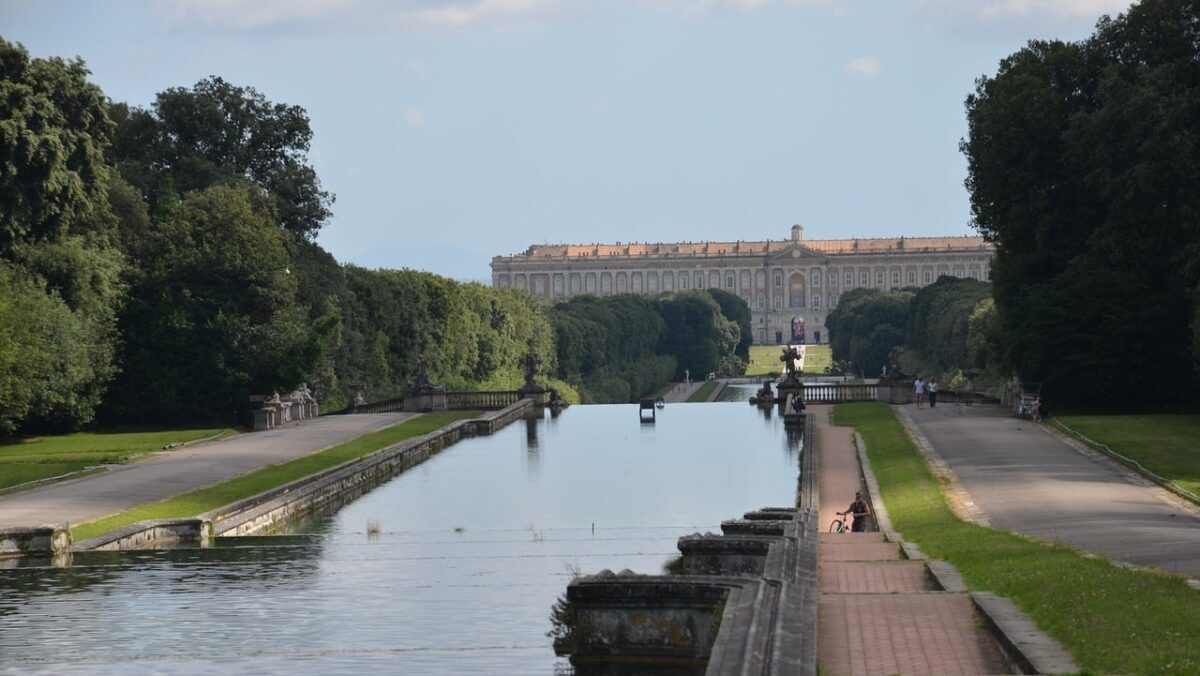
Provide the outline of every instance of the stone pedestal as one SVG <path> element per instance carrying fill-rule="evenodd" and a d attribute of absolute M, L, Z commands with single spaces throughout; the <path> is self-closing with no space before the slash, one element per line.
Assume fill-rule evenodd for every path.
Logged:
<path fill-rule="evenodd" d="M 877 400 L 893 404 L 905 404 L 912 403 L 915 399 L 914 381 L 896 380 L 880 380 L 877 386 Z"/>
<path fill-rule="evenodd" d="M 404 411 L 409 412 L 428 412 L 438 410 L 446 410 L 447 406 L 446 390 L 442 387 L 433 386 L 414 389 L 404 396 Z"/>
<path fill-rule="evenodd" d="M 537 406 L 544 406 L 550 403 L 550 391 L 538 385 L 525 385 L 518 389 L 518 394 L 523 398 L 527 398 L 533 400 Z"/>

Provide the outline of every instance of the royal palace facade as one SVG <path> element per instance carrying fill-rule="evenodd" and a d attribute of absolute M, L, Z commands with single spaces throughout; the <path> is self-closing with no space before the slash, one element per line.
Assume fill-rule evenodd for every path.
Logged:
<path fill-rule="evenodd" d="M 994 247 L 979 237 L 936 237 L 805 240 L 802 226 L 792 226 L 790 239 L 761 241 L 563 245 L 534 245 L 521 254 L 494 257 L 491 263 L 493 286 L 515 287 L 552 300 L 580 294 L 606 295 L 628 293 L 653 295 L 679 290 L 719 288 L 742 297 L 751 309 L 756 344 L 792 342 L 820 343 L 829 341 L 824 319 L 843 293 L 861 287 L 885 290 L 930 285 L 942 275 L 987 280 Z"/>

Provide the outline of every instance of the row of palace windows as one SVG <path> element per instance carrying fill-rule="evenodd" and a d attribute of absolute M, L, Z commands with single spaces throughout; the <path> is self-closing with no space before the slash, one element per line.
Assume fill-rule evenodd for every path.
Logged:
<path fill-rule="evenodd" d="M 615 283 L 613 273 L 601 273 L 598 285 L 596 273 L 571 273 L 566 283 L 562 274 L 554 274 L 552 284 L 554 295 L 563 295 L 569 287 L 569 293 L 632 293 L 685 290 L 692 286 L 698 289 L 707 288 L 724 288 L 735 293 L 740 280 L 743 291 L 749 292 L 751 276 L 750 271 L 742 270 L 739 275 L 726 270 L 723 281 L 720 271 L 710 271 L 697 273 L 679 272 L 677 276 L 665 271 L 660 277 L 658 273 L 615 273 Z M 974 265 L 967 267 L 958 264 L 952 268 L 943 265 L 939 269 L 907 270 L 875 268 L 874 273 L 875 287 L 884 287 L 888 281 L 893 288 L 904 283 L 914 287 L 918 282 L 918 273 L 922 285 L 932 284 L 936 276 L 952 274 L 957 277 L 981 278 L 980 268 Z M 794 272 L 790 277 L 790 307 L 803 307 L 804 275 Z M 839 273 L 835 270 L 824 274 L 819 270 L 812 270 L 807 277 L 812 288 L 821 288 L 823 278 L 832 289 L 838 287 Z M 542 275 L 531 275 L 532 293 L 544 295 L 546 291 L 546 277 Z M 872 280 L 871 270 L 865 268 L 857 270 L 859 286 L 869 287 Z M 842 279 L 846 288 L 854 287 L 855 270 L 845 270 Z M 515 274 L 512 285 L 526 289 L 526 274 Z M 773 276 L 774 287 L 783 287 L 784 274 L 776 271 Z M 500 284 L 507 287 L 507 275 L 501 275 Z M 760 271 L 756 276 L 761 287 L 764 274 Z M 819 307 L 820 297 L 814 294 L 814 307 Z M 775 301 L 777 306 L 782 301 L 777 297 Z"/>
<path fill-rule="evenodd" d="M 803 302 L 804 296 L 797 294 L 790 297 L 789 308 L 801 308 L 805 307 Z M 811 301 L 811 308 L 816 309 L 821 309 L 822 298 L 820 294 L 813 294 Z M 828 308 L 833 310 L 837 305 L 838 295 L 830 294 L 828 298 Z M 777 296 L 773 301 L 773 308 L 777 310 L 782 309 L 782 298 Z M 757 308 L 761 310 L 766 308 L 766 299 L 760 296 L 757 300 Z"/>
<path fill-rule="evenodd" d="M 961 265 L 955 265 L 952 271 L 949 266 L 942 266 L 935 272 L 939 276 L 967 277 L 974 279 L 981 279 L 980 267 L 973 265 L 965 268 Z M 859 286 L 870 286 L 871 278 L 871 270 L 863 268 L 858 271 Z M 885 286 L 888 270 L 876 267 L 874 277 L 876 286 Z M 921 271 L 920 282 L 926 285 L 934 283 L 935 270 L 927 268 Z M 916 285 L 918 281 L 918 271 L 911 268 L 904 272 L 904 282 L 908 285 Z M 823 275 L 821 270 L 812 270 L 809 276 L 809 283 L 814 287 L 821 287 Z M 843 279 L 845 287 L 853 287 L 855 280 L 855 270 L 845 270 Z M 902 271 L 894 268 L 890 272 L 890 281 L 892 286 L 901 285 Z M 828 272 L 826 280 L 829 287 L 837 287 L 839 276 L 837 270 Z M 783 287 L 783 273 L 777 271 L 774 276 L 774 287 Z"/>

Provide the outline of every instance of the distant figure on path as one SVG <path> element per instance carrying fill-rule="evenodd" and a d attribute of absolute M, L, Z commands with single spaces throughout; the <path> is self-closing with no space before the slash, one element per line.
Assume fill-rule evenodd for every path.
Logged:
<path fill-rule="evenodd" d="M 917 376 L 914 385 L 917 407 L 921 408 L 923 403 L 926 387 L 925 383 L 920 376 Z"/>
<path fill-rule="evenodd" d="M 861 492 L 856 492 L 855 499 L 850 505 L 846 511 L 836 513 L 841 516 L 848 515 L 853 515 L 853 520 L 851 532 L 864 532 L 867 518 L 872 515 L 869 507 L 863 499 Z"/>
<path fill-rule="evenodd" d="M 936 379 L 931 379 L 928 386 L 929 404 L 930 408 L 936 407 L 936 401 L 938 388 Z"/>

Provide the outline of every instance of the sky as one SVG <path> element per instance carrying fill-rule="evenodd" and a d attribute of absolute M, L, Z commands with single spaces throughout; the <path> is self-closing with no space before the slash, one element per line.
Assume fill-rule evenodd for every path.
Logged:
<path fill-rule="evenodd" d="M 422 269 L 463 280 L 490 280 L 489 259 L 542 243 L 784 239 L 798 222 L 808 238 L 972 235 L 965 160 L 957 146 L 967 132 L 963 102 L 979 76 L 995 74 L 1000 60 L 1033 39 L 1078 40 L 1089 36 L 1101 14 L 1122 12 L 1129 0 L 121 0 L 106 1 L 0 0 L 0 38 L 23 44 L 35 57 L 82 57 L 109 98 L 149 108 L 158 92 L 216 75 L 308 112 L 314 134 L 309 159 L 337 202 L 317 241 L 341 261 L 371 267 Z"/>

